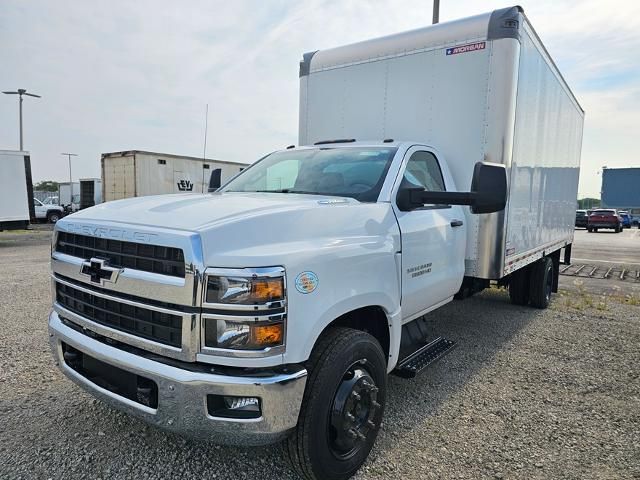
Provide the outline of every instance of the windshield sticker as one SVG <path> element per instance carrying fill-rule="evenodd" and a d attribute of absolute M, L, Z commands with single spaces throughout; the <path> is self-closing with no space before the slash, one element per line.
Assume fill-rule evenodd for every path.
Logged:
<path fill-rule="evenodd" d="M 295 280 L 295 286 L 298 291 L 303 294 L 308 294 L 313 292 L 317 287 L 319 282 L 318 278 L 316 274 L 310 271 L 307 271 L 299 273 Z"/>
<path fill-rule="evenodd" d="M 468 44 L 456 47 L 448 48 L 446 50 L 446 56 L 453 55 L 462 53 L 473 52 L 471 51 L 481 50 L 485 49 L 486 42 L 477 42 L 479 43 Z"/>

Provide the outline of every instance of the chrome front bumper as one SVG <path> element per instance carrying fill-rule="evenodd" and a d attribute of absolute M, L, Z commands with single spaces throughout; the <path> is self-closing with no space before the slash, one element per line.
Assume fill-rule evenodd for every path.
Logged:
<path fill-rule="evenodd" d="M 306 383 L 307 372 L 303 369 L 294 373 L 276 374 L 266 377 L 250 377 L 194 372 L 159 362 L 124 351 L 96 340 L 64 324 L 56 312 L 52 311 L 49 316 L 50 343 L 56 362 L 65 375 L 95 396 L 118 409 L 140 418 L 160 428 L 191 437 L 223 444 L 244 445 L 262 445 L 277 442 L 296 426 Z M 154 381 L 158 387 L 158 406 L 154 409 L 118 395 L 97 385 L 67 365 L 63 357 L 62 342 L 100 361 Z M 233 419 L 210 416 L 207 411 L 206 398 L 208 394 L 253 397 L 261 398 L 262 417 L 254 419 Z"/>

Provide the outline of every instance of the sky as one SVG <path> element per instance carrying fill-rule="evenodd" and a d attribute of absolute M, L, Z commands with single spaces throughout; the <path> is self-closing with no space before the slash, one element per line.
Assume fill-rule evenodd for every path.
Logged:
<path fill-rule="evenodd" d="M 129 1 L 89 2 L 81 0 L 3 0 L 0 12 L 0 91 L 24 88 L 43 97 L 24 99 L 25 150 L 31 151 L 33 180 L 68 180 L 68 161 L 60 152 L 77 153 L 72 163 L 73 178 L 100 177 L 100 153 L 133 149 L 203 156 L 205 105 L 209 104 L 207 158 L 251 162 L 271 151 L 297 143 L 298 99 L 298 64 L 303 53 L 430 25 L 432 2 L 423 0 L 287 0 Z M 635 144 L 640 132 L 640 0 L 520 0 L 521 5 L 586 112 L 579 196 L 599 196 L 602 167 L 640 166 Z M 18 104 L 16 96 L 0 95 L 0 149 L 18 149 Z M 499 0 L 441 0 L 440 21 L 456 19 L 512 5 Z"/>

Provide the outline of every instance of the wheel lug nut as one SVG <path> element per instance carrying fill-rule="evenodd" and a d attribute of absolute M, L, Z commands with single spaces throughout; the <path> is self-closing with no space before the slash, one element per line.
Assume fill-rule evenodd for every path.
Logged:
<path fill-rule="evenodd" d="M 352 391 L 351 396 L 352 394 L 352 397 L 358 401 L 361 399 L 360 393 L 359 395 L 356 391 Z"/>
<path fill-rule="evenodd" d="M 376 408 L 376 409 L 381 407 L 381 406 L 377 401 L 373 401 L 372 404 L 373 407 Z"/>
<path fill-rule="evenodd" d="M 361 440 L 366 440 L 366 439 L 365 435 L 358 431 L 357 433 L 357 437 Z"/>
<path fill-rule="evenodd" d="M 352 428 L 347 431 L 347 435 L 353 439 L 357 438 L 358 435 L 356 431 Z"/>
<path fill-rule="evenodd" d="M 352 422 L 356 421 L 355 420 L 355 416 L 353 414 L 349 413 L 348 413 L 345 415 L 347 419 L 348 420 Z"/>
<path fill-rule="evenodd" d="M 369 420 L 366 423 L 366 424 L 369 428 L 374 429 L 375 427 L 375 425 L 373 421 Z"/>

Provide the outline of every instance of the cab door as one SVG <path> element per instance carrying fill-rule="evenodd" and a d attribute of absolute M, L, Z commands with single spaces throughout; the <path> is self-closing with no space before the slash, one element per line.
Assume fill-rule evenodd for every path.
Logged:
<path fill-rule="evenodd" d="M 396 201 L 398 189 L 405 185 L 424 188 L 429 191 L 455 191 L 452 178 L 436 156 L 434 152 L 425 147 L 412 147 L 406 153 L 400 175 L 393 192 L 393 204 L 401 234 L 402 294 L 401 303 L 404 322 L 412 320 L 433 307 L 448 300 L 459 290 L 464 274 L 464 265 L 466 241 L 466 229 L 462 207 L 447 205 L 429 205 L 410 211 L 399 211 Z"/>

